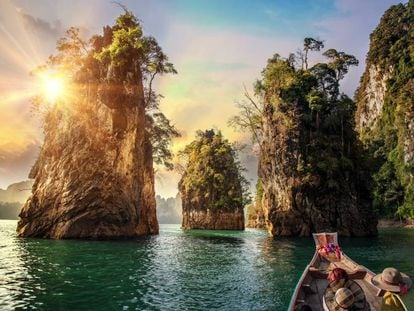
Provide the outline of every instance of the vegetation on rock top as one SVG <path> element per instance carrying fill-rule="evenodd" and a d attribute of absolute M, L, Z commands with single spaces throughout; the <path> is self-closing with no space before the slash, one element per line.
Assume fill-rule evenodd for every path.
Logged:
<path fill-rule="evenodd" d="M 363 234 L 363 225 L 354 230 L 350 227 L 356 211 L 369 215 L 371 210 L 371 200 L 368 189 L 369 180 L 364 153 L 358 141 L 355 129 L 355 103 L 346 95 L 340 92 L 340 83 L 351 66 L 358 65 L 358 61 L 354 56 L 330 48 L 322 54 L 329 60 L 325 63 L 318 63 L 308 67 L 308 50 L 319 51 L 325 47 L 323 41 L 305 37 L 303 51 L 284 58 L 277 54 L 268 60 L 266 68 L 262 72 L 262 78 L 254 85 L 255 97 L 246 93 L 247 101 L 239 104 L 240 113 L 231 119 L 230 123 L 239 128 L 250 130 L 253 138 L 259 144 L 260 154 L 259 176 L 263 184 L 265 201 L 268 216 L 278 234 L 287 235 L 304 234 L 321 228 L 332 229 L 342 228 L 349 234 Z M 371 229 L 367 228 L 366 234 L 372 234 Z M 351 206 L 343 209 L 342 204 Z"/>
<path fill-rule="evenodd" d="M 119 111 L 122 119 L 122 114 L 127 113 L 125 109 L 130 105 L 139 105 L 131 99 L 135 96 L 133 89 L 139 82 L 144 84 L 146 122 L 145 126 L 147 134 L 152 146 L 153 159 L 155 164 L 164 164 L 167 168 L 172 169 L 172 152 L 169 148 L 172 138 L 180 136 L 178 131 L 159 109 L 159 103 L 162 95 L 156 93 L 153 88 L 154 79 L 159 75 L 178 73 L 154 37 L 144 35 L 141 24 L 133 13 L 122 7 L 125 12 L 116 18 L 115 25 L 103 27 L 103 35 L 94 35 L 88 41 L 82 38 L 78 29 L 73 27 L 66 32 L 66 36 L 57 42 L 58 55 L 50 56 L 48 62 L 34 71 L 38 72 L 53 70 L 71 78 L 79 93 L 90 95 L 92 90 L 98 93 L 99 99 L 104 103 Z M 122 121 L 114 122 L 114 134 L 120 137 L 125 129 Z M 35 106 L 39 106 L 45 99 L 38 97 L 34 100 Z M 121 91 L 124 87 L 130 90 L 130 94 L 124 95 Z"/>
<path fill-rule="evenodd" d="M 370 81 L 369 69 L 373 67 L 377 69 L 377 80 L 387 75 L 386 88 L 383 100 L 383 104 L 378 120 L 373 127 L 365 127 L 360 129 L 360 136 L 366 149 L 371 155 L 371 165 L 373 178 L 372 189 L 375 209 L 381 217 L 391 217 L 414 218 L 414 127 L 413 123 L 414 117 L 414 1 L 410 0 L 407 4 L 400 4 L 392 6 L 385 12 L 379 24 L 370 37 L 371 41 L 369 52 L 367 56 L 367 67 L 355 96 L 358 106 L 357 119 L 365 112 L 370 109 L 367 104 L 369 97 L 373 95 L 367 93 L 367 86 Z"/>
<path fill-rule="evenodd" d="M 200 203 L 197 209 L 205 209 L 229 211 L 237 210 L 241 209 L 250 202 L 250 197 L 248 191 L 248 182 L 241 173 L 244 171 L 238 159 L 235 148 L 224 138 L 220 131 L 208 130 L 204 131 L 198 131 L 196 139 L 191 143 L 181 152 L 181 156 L 185 158 L 184 172 L 180 181 L 179 186 L 180 192 L 184 193 Z"/>

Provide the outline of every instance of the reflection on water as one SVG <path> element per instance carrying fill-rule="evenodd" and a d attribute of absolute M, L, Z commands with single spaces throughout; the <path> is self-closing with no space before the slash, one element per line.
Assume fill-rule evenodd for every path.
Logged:
<path fill-rule="evenodd" d="M 57 241 L 30 239 L 19 239 L 15 237 L 16 222 L 1 220 L 0 228 L 0 309 L 21 309 L 25 308 L 52 309 L 100 310 L 104 309 L 129 310 L 285 310 L 297 281 L 313 254 L 314 248 L 312 238 L 270 239 L 264 231 L 249 229 L 243 232 L 211 231 L 182 231 L 176 225 L 161 225 L 160 236 L 127 241 Z M 377 239 L 341 239 L 343 247 L 352 258 L 377 272 L 390 265 L 396 266 L 409 274 L 414 275 L 414 231 L 400 230 L 387 230 Z M 405 298 L 413 307 L 413 293 Z"/>

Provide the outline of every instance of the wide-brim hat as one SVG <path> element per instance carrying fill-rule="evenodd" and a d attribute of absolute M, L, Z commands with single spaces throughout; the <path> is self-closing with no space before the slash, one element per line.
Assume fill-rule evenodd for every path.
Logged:
<path fill-rule="evenodd" d="M 350 279 L 342 279 L 340 280 L 331 282 L 328 286 L 325 292 L 324 297 L 324 306 L 326 310 L 333 311 L 346 311 L 352 308 L 352 310 L 365 310 L 366 302 L 365 294 L 359 285 L 354 281 Z"/>
<path fill-rule="evenodd" d="M 410 277 L 404 273 L 399 272 L 396 268 L 385 268 L 382 273 L 377 275 L 372 278 L 372 283 L 376 286 L 382 289 L 396 293 L 399 293 L 401 289 L 401 285 L 405 285 L 409 289 L 412 285 L 412 281 Z"/>

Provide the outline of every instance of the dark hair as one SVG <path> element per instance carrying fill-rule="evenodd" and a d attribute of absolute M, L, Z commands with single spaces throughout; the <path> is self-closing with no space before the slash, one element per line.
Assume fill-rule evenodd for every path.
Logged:
<path fill-rule="evenodd" d="M 312 311 L 312 308 L 308 305 L 302 305 L 300 309 L 298 310 L 301 311 Z"/>
<path fill-rule="evenodd" d="M 340 268 L 335 268 L 329 273 L 328 278 L 328 280 L 331 281 L 337 281 L 341 279 L 345 279 L 346 280 L 349 278 L 347 273 L 344 269 Z"/>

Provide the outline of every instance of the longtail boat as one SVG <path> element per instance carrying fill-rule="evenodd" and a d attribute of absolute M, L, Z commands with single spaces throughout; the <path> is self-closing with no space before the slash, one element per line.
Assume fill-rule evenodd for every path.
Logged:
<path fill-rule="evenodd" d="M 324 297 L 325 292 L 329 284 L 328 277 L 329 272 L 336 268 L 344 269 L 347 273 L 349 278 L 357 283 L 363 292 L 364 298 L 365 310 L 381 310 L 382 302 L 383 290 L 375 286 L 371 281 L 375 274 L 365 267 L 358 264 L 348 257 L 344 253 L 339 247 L 337 233 L 319 233 L 313 234 L 316 250 L 311 262 L 306 267 L 296 287 L 289 306 L 288 310 L 293 311 L 301 310 L 302 307 L 306 305 L 313 311 L 323 311 L 330 310 L 326 304 Z M 401 310 L 407 310 L 401 300 Z M 329 244 L 333 249 L 324 250 Z"/>

